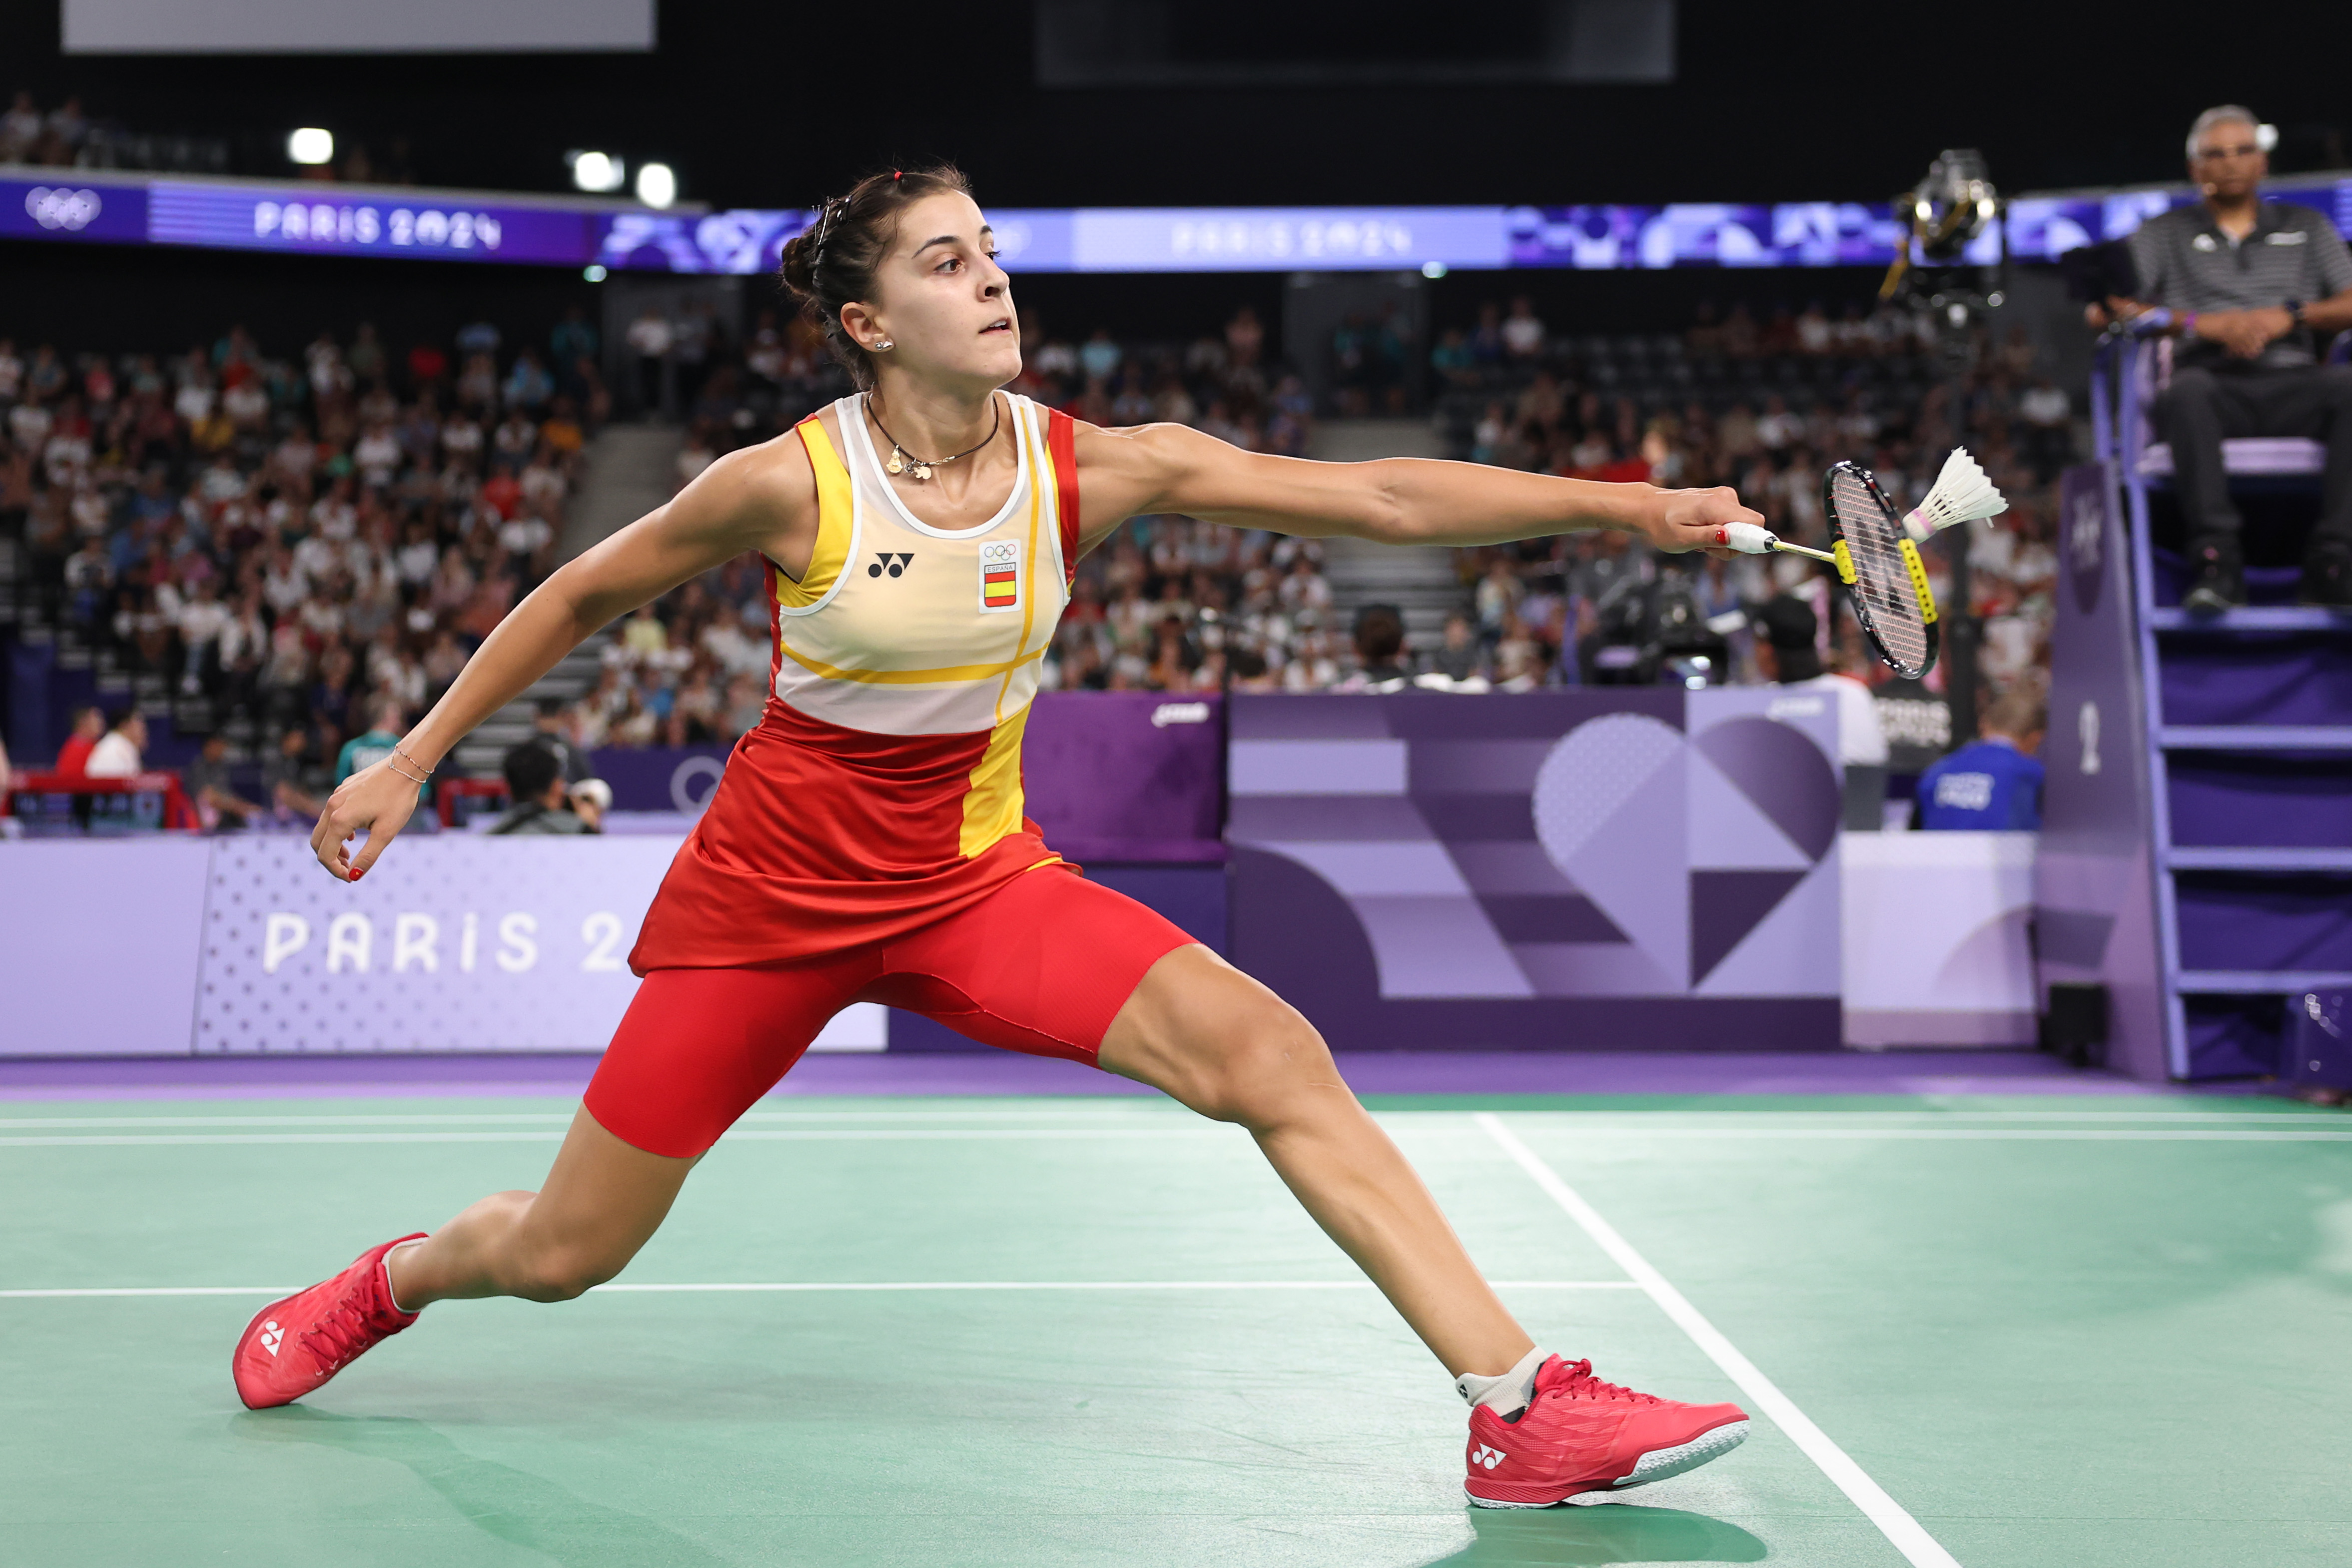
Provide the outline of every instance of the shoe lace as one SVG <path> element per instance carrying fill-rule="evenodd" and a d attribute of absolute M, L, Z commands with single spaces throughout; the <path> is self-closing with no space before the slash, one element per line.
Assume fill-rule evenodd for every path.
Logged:
<path fill-rule="evenodd" d="M 379 1335 L 374 1331 L 374 1314 L 365 1310 L 356 1296 L 347 1296 L 320 1318 L 315 1327 L 304 1332 L 299 1342 L 316 1357 L 325 1371 L 335 1371 L 369 1347 Z"/>
<path fill-rule="evenodd" d="M 1539 1375 L 1535 1396 L 1538 1400 L 1549 1394 L 1575 1398 L 1648 1404 L 1660 1403 L 1655 1397 L 1592 1376 L 1589 1358 L 1574 1363 L 1559 1363 L 1557 1375 Z"/>

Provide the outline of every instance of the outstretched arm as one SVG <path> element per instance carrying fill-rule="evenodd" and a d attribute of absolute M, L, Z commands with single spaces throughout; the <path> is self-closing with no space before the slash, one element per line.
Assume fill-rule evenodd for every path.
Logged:
<path fill-rule="evenodd" d="M 1476 545 L 1604 528 L 1637 535 L 1661 550 L 1678 552 L 1716 546 L 1722 524 L 1762 521 L 1731 489 L 1665 490 L 1643 483 L 1612 484 L 1540 475 L 1469 463 L 1411 458 L 1332 464 L 1247 452 L 1184 426 L 1159 425 L 1116 431 L 1081 426 L 1078 446 L 1085 533 L 1091 542 L 1130 515 L 1164 511 L 1296 535 L 1355 537 L 1397 544 Z"/>
<path fill-rule="evenodd" d="M 719 458 L 675 498 L 562 567 L 503 619 L 477 650 L 439 702 L 403 740 L 403 749 L 420 767 L 432 768 L 472 729 L 520 694 L 593 631 L 667 591 L 751 549 L 803 570 L 814 548 L 816 508 L 813 472 L 800 441 L 790 437 Z M 312 837 L 313 848 L 322 866 L 354 882 L 376 859 L 415 809 L 417 788 L 394 767 L 395 757 L 355 773 L 334 789 Z M 348 854 L 347 840 L 362 830 L 369 837 L 355 860 Z"/>

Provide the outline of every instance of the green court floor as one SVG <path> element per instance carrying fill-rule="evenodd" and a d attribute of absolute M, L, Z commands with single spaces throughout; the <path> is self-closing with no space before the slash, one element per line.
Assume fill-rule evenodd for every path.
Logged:
<path fill-rule="evenodd" d="M 2352 1553 L 2352 1119 L 2268 1102 L 2035 1097 L 2030 1099 L 1392 1100 L 1375 1105 L 1538 1339 L 1634 1386 L 1761 1411 L 1749 1443 L 1712 1467 L 1601 1505 L 1487 1514 L 1462 1504 L 1463 1413 L 1442 1372 L 1291 1202 L 1244 1136 L 1151 1100 L 770 1100 L 703 1163 L 668 1225 L 621 1281 L 572 1304 L 446 1303 L 300 1406 L 246 1413 L 226 1376 L 230 1341 L 268 1294 L 312 1281 L 376 1239 L 436 1224 L 484 1191 L 536 1185 L 570 1106 L 492 1099 L 48 1102 L 0 1105 L 0 1558 L 9 1564 L 496 1564 L 1346 1565 L 1617 1563 L 2342 1565 Z"/>

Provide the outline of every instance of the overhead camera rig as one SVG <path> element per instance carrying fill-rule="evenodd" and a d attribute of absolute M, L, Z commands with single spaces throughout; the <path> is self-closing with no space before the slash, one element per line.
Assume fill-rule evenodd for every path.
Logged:
<path fill-rule="evenodd" d="M 1909 226 L 1908 243 L 1900 246 L 1878 292 L 1882 301 L 1906 303 L 1925 310 L 1936 322 L 1946 382 L 1946 407 L 1955 446 L 1966 446 L 1965 407 L 1967 377 L 1975 353 L 1977 326 L 2007 299 L 2011 273 L 2004 217 L 2006 204 L 1990 179 L 1986 161 L 1977 149 L 1946 149 L 1935 159 L 1916 185 L 1893 198 L 1893 212 Z M 1944 663 L 1955 744 L 1972 739 L 1977 731 L 1979 630 L 1973 614 L 1967 528 L 1952 528 L 1942 534 L 1951 576 Z M 1989 231 L 1994 238 L 1997 258 L 1990 268 L 1968 260 L 1969 251 Z"/>

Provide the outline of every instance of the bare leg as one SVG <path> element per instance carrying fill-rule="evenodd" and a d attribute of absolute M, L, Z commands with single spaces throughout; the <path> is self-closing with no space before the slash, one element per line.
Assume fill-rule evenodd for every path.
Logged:
<path fill-rule="evenodd" d="M 1496 1373 L 1509 1369 L 1533 1344 L 1486 1284 L 1418 1175 L 1343 1082 L 1324 1040 L 1303 1016 L 1259 983 L 1196 944 L 1170 953 L 1154 965 L 1114 1020 L 1098 1054 L 1103 1068 L 1158 1087 L 1194 1111 L 1246 1127 L 1286 1184 L 1328 1236 L 1360 1267 L 1451 1373 Z"/>
<path fill-rule="evenodd" d="M 636 1149 L 601 1127 L 583 1108 L 577 1112 L 541 1192 L 500 1192 L 476 1202 L 420 1244 L 396 1249 L 386 1260 L 394 1300 L 410 1311 L 439 1300 L 507 1296 L 542 1301 L 567 1300 L 615 1276 L 658 1227 L 697 1160 L 663 1157 Z"/>

